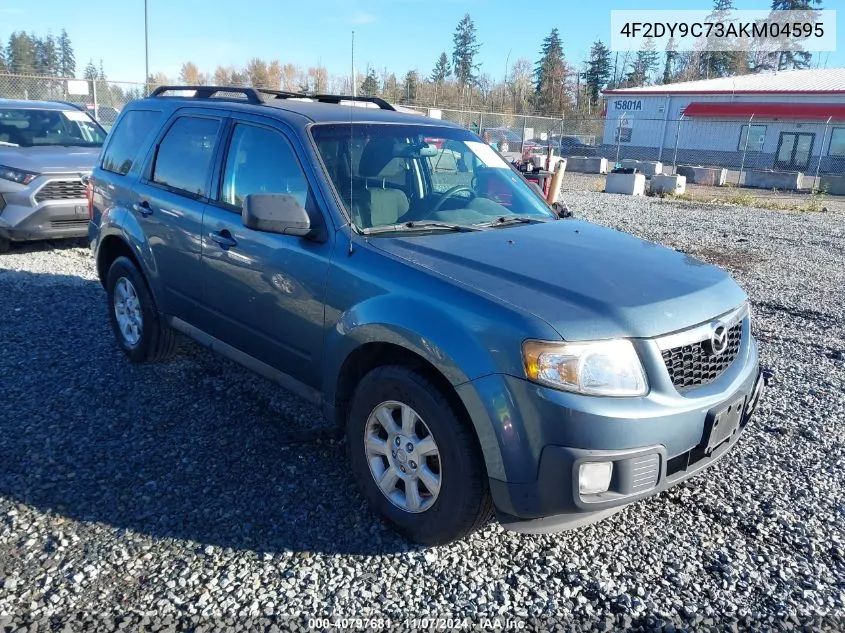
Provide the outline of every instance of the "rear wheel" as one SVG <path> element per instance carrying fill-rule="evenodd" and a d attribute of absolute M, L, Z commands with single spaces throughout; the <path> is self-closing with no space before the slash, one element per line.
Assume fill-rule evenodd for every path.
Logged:
<path fill-rule="evenodd" d="M 484 465 L 473 430 L 459 417 L 454 408 L 437 386 L 421 374 L 403 366 L 384 366 L 368 373 L 356 389 L 347 426 L 347 444 L 351 467 L 358 484 L 372 506 L 403 535 L 417 542 L 429 545 L 440 545 L 462 538 L 487 523 L 492 513 L 492 504 Z"/>
<path fill-rule="evenodd" d="M 4 253 L 9 251 L 11 246 L 11 241 L 3 237 L 0 237 L 0 253 Z"/>
<path fill-rule="evenodd" d="M 158 313 L 151 294 L 142 275 L 133 262 L 126 257 L 117 257 L 110 267 L 106 285 L 109 307 L 110 322 L 119 346 L 133 362 L 142 363 L 164 360 L 174 353 L 176 342 L 176 332 L 166 324 Z"/>

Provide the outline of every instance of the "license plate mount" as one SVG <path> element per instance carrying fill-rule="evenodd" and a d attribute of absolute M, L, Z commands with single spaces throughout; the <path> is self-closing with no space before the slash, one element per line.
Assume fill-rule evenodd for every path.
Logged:
<path fill-rule="evenodd" d="M 739 429 L 745 407 L 746 397 L 741 397 L 718 409 L 711 410 L 707 416 L 705 426 L 705 450 L 708 455 L 722 444 L 730 439 Z"/>

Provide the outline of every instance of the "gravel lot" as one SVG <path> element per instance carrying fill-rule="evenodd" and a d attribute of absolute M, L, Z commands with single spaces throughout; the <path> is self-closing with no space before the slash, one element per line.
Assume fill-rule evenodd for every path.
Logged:
<path fill-rule="evenodd" d="M 845 215 L 784 213 L 569 192 L 565 198 L 578 215 L 656 240 L 730 269 L 754 301 L 754 327 L 774 379 L 753 424 L 734 452 L 703 475 L 598 524 L 574 532 L 536 537 L 507 533 L 494 524 L 454 546 L 428 550 L 406 545 L 366 510 L 346 470 L 343 444 L 330 438 L 296 444 L 296 431 L 326 424 L 313 407 L 231 363 L 186 342 L 176 360 L 158 366 L 132 367 L 117 349 L 108 325 L 104 297 L 85 247 L 32 245 L 0 256 L 0 383 L 4 400 L 0 413 L 0 631 L 110 629 L 165 630 L 194 623 L 207 628 L 284 629 L 315 616 L 381 618 L 410 629 L 414 618 L 437 616 L 468 617 L 486 626 L 485 618 L 517 618 L 529 628 L 673 630 L 785 629 L 814 621 L 818 630 L 845 630 Z"/>

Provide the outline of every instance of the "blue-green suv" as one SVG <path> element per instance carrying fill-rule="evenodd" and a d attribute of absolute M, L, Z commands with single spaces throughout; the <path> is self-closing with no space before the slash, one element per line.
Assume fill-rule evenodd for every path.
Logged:
<path fill-rule="evenodd" d="M 122 110 L 88 184 L 91 241 L 117 343 L 133 362 L 159 361 L 172 354 L 178 331 L 319 404 L 327 417 L 345 429 L 350 467 L 364 495 L 377 511 L 409 538 L 432 545 L 463 537 L 495 516 L 504 527 L 525 532 L 556 531 L 595 521 L 678 482 L 714 462 L 733 446 L 754 410 L 764 385 L 746 294 L 726 273 L 678 252 L 573 218 L 546 202 L 509 163 L 473 133 L 449 123 L 397 112 L 382 100 L 219 87 L 163 87 Z"/>

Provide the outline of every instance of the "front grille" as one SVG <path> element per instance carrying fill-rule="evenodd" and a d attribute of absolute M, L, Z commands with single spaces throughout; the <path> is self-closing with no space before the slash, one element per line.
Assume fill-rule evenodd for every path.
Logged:
<path fill-rule="evenodd" d="M 77 219 L 55 220 L 51 221 L 51 228 L 61 229 L 64 228 L 87 228 L 88 223 L 88 219 L 87 218 L 83 219 Z"/>
<path fill-rule="evenodd" d="M 47 183 L 36 193 L 35 199 L 38 203 L 54 200 L 84 199 L 86 196 L 85 186 L 81 180 L 55 180 Z"/>
<path fill-rule="evenodd" d="M 728 331 L 728 343 L 725 351 L 717 355 L 710 355 L 707 350 L 704 341 L 668 349 L 662 351 L 662 356 L 674 386 L 679 389 L 687 389 L 708 384 L 717 379 L 730 365 L 736 358 L 739 351 L 742 334 L 742 320 L 731 327 Z"/>

